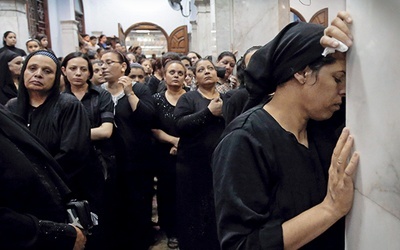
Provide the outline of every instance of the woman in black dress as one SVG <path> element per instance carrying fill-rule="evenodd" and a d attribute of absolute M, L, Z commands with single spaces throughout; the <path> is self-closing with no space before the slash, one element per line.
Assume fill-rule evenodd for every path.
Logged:
<path fill-rule="evenodd" d="M 21 71 L 21 69 L 23 62 L 23 58 L 17 54 L 9 50 L 5 50 L 0 53 L 0 103 L 5 105 L 9 99 L 16 97 L 18 92 L 18 82 Z"/>
<path fill-rule="evenodd" d="M 60 93 L 59 88 L 60 84 L 61 68 L 58 59 L 50 51 L 40 50 L 30 54 L 26 59 L 21 74 L 17 98 L 10 99 L 6 105 L 19 119 L 25 126 L 42 141 L 49 152 L 61 166 L 67 178 L 67 184 L 76 199 L 81 200 L 88 200 L 96 211 L 96 203 L 101 187 L 97 182 L 102 177 L 101 172 L 93 171 L 91 164 L 90 151 L 91 147 L 90 136 L 90 122 L 84 107 L 77 98 L 69 94 Z"/>
<path fill-rule="evenodd" d="M 178 100 L 187 91 L 183 88 L 186 70 L 185 66 L 179 61 L 174 60 L 168 62 L 165 67 L 165 81 L 167 88 L 166 92 L 157 93 L 153 95 L 156 105 L 156 120 L 153 133 L 157 140 L 156 147 L 158 154 L 157 183 L 157 200 L 158 218 L 161 229 L 165 231 L 168 238 L 168 247 L 173 249 L 178 247 L 176 220 L 176 156 L 178 148 L 179 137 L 175 128 L 175 121 L 174 110 Z"/>
<path fill-rule="evenodd" d="M 91 83 L 89 79 L 93 76 L 93 68 L 89 58 L 84 54 L 80 52 L 73 52 L 64 57 L 61 67 L 63 73 L 65 85 L 65 92 L 76 97 L 84 106 L 91 124 L 90 134 L 92 145 L 90 153 L 90 168 L 89 170 L 91 178 L 86 182 L 92 187 L 98 190 L 91 199 L 91 207 L 95 213 L 99 216 L 99 226 L 96 227 L 86 248 L 89 249 L 108 249 L 111 245 L 105 245 L 107 239 L 107 235 L 102 235 L 104 227 L 107 223 L 106 219 L 110 213 L 104 211 L 106 205 L 111 203 L 105 201 L 105 194 L 113 185 L 109 172 L 115 171 L 115 159 L 114 148 L 111 139 L 113 128 L 114 117 L 113 110 L 113 104 L 110 93 L 103 89 Z"/>
<path fill-rule="evenodd" d="M 66 202 L 71 198 L 69 189 L 66 185 L 63 171 L 54 159 L 37 139 L 26 127 L 15 120 L 10 113 L 5 110 L 4 106 L 0 105 L 0 214 L 0 249 L 23 249 L 30 250 L 45 249 L 76 250 L 85 248 L 86 237 L 79 228 L 66 223 L 67 219 L 67 213 Z"/>
<path fill-rule="evenodd" d="M 197 91 L 189 91 L 181 96 L 175 108 L 174 114 L 176 117 L 176 128 L 180 138 L 178 146 L 177 175 L 177 209 L 178 231 L 180 249 L 184 250 L 207 249 L 219 249 L 216 231 L 212 185 L 212 174 L 210 164 L 212 153 L 221 134 L 224 128 L 224 120 L 222 116 L 222 96 L 216 89 L 215 85 L 218 79 L 215 67 L 212 62 L 206 59 L 200 59 L 195 66 L 195 75 L 198 86 Z"/>
<path fill-rule="evenodd" d="M 250 94 L 250 100 L 260 100 L 274 93 L 267 103 L 263 102 L 239 116 L 227 126 L 223 136 L 214 153 L 212 162 L 219 240 L 223 249 L 344 249 L 344 217 L 351 208 L 354 192 L 353 179 L 359 156 L 355 152 L 350 158 L 353 141 L 348 129 L 344 129 L 339 139 L 335 135 L 336 127 L 324 122 L 332 117 L 335 111 L 339 110 L 346 92 L 346 75 L 345 55 L 339 51 L 323 57 L 324 48 L 320 44 L 325 29 L 319 25 L 300 22 L 289 24 L 270 42 L 255 52 L 245 72 L 246 84 Z M 347 27 L 344 21 L 346 16 L 340 16 L 334 22 L 339 25 Z"/>
<path fill-rule="evenodd" d="M 6 31 L 3 35 L 3 46 L 4 47 L 0 48 L 0 53 L 4 51 L 5 50 L 10 50 L 22 57 L 24 57 L 27 55 L 25 51 L 22 49 L 18 48 L 15 46 L 17 42 L 16 34 L 14 32 L 10 31 Z"/>
<path fill-rule="evenodd" d="M 103 86 L 107 91 L 111 93 L 114 104 L 114 126 L 112 138 L 115 146 L 116 160 L 117 164 L 116 171 L 116 185 L 115 202 L 118 207 L 115 216 L 115 226 L 113 229 L 116 234 L 115 249 L 142 249 L 147 250 L 154 240 L 151 221 L 152 213 L 152 200 L 154 192 L 153 189 L 152 160 L 154 156 L 152 145 L 152 139 L 151 124 L 154 118 L 155 107 L 153 98 L 148 87 L 144 84 L 135 82 L 128 76 L 130 72 L 129 62 L 125 56 L 119 52 L 115 51 L 108 51 L 101 56 L 103 75 L 107 82 Z"/>

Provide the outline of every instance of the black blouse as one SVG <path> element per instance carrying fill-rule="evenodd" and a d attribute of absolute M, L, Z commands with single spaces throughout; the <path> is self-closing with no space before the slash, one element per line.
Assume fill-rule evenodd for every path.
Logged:
<path fill-rule="evenodd" d="M 327 183 L 327 174 L 330 160 L 328 152 L 332 153 L 336 141 L 321 139 L 314 130 L 318 130 L 319 126 L 308 127 L 308 133 L 309 147 L 299 144 L 295 136 L 282 128 L 271 115 L 258 106 L 241 115 L 228 126 L 214 153 L 212 164 L 219 238 L 223 249 L 283 249 L 282 224 L 286 221 L 321 202 L 326 195 Z M 344 249 L 344 224 L 342 219 L 324 233 L 308 244 L 302 249 Z"/>
<path fill-rule="evenodd" d="M 43 146 L 24 126 L 18 123 L 0 105 L 0 236 L 0 249 L 72 249 L 75 243 L 76 233 L 74 228 L 65 224 L 67 217 L 65 205 L 70 192 L 63 180 L 63 173 L 60 167 Z"/>

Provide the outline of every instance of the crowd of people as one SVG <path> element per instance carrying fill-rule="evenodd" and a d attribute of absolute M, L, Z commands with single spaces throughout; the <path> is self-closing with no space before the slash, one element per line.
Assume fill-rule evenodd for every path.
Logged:
<path fill-rule="evenodd" d="M 354 139 L 344 124 L 344 112 L 346 81 L 345 53 L 336 51 L 323 57 L 322 53 L 325 47 L 337 48 L 339 39 L 351 47 L 352 39 L 348 26 L 352 21 L 349 13 L 340 11 L 329 27 L 299 22 L 289 24 L 272 40 L 263 46 L 252 46 L 239 59 L 230 51 L 222 51 L 215 62 L 191 50 L 185 55 L 169 51 L 157 58 L 144 55 L 140 46 L 126 48 L 118 42 L 111 47 L 104 35 L 97 37 L 81 34 L 80 49 L 60 58 L 48 47 L 47 36 L 40 34 L 26 41 L 26 51 L 16 47 L 16 34 L 10 30 L 4 33 L 3 46 L 0 50 L 0 136 L 1 140 L 0 161 L 0 249 L 129 249 L 148 250 L 155 242 L 154 224 L 152 220 L 153 196 L 157 196 L 159 228 L 166 233 L 169 248 L 182 250 L 247 249 L 344 249 L 344 217 L 350 209 L 353 201 L 353 179 L 358 163 L 359 153 L 351 153 Z M 72 199 L 87 200 L 98 223 L 90 231 L 68 220 L 67 203 Z"/>

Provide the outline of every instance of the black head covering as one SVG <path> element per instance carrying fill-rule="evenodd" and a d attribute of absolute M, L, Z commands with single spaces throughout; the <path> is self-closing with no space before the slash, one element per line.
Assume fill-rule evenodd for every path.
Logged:
<path fill-rule="evenodd" d="M 18 100 L 16 113 L 26 121 L 27 121 L 30 104 L 30 99 L 29 94 L 25 86 L 24 81 L 25 81 L 24 77 L 24 73 L 30 60 L 33 56 L 40 55 L 46 56 L 53 60 L 56 65 L 56 70 L 54 83 L 46 100 L 46 102 L 56 102 L 60 94 L 60 85 L 61 67 L 59 62 L 57 58 L 54 54 L 49 51 L 45 50 L 38 50 L 28 55 L 24 62 L 24 64 L 21 70 L 21 74 L 19 82 L 18 94 L 17 98 Z M 52 105 L 47 105 L 50 106 Z"/>
<path fill-rule="evenodd" d="M 17 90 L 14 84 L 11 71 L 9 69 L 9 65 L 7 64 L 15 58 L 19 56 L 18 54 L 10 50 L 4 50 L 4 51 L 0 53 L 0 103 L 4 105 L 8 100 L 17 96 Z"/>
<path fill-rule="evenodd" d="M 275 91 L 277 86 L 287 81 L 297 72 L 303 69 L 308 65 L 321 57 L 324 49 L 320 44 L 320 40 L 323 35 L 324 27 L 320 25 L 301 22 L 295 22 L 290 24 L 283 28 L 275 38 L 254 53 L 245 71 L 245 77 L 246 87 L 249 92 L 249 99 L 245 109 L 246 110 L 261 103 L 267 96 Z"/>

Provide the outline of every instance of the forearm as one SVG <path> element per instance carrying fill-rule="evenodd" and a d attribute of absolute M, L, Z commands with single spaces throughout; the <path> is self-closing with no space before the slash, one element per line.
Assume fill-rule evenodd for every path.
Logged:
<path fill-rule="evenodd" d="M 127 94 L 128 101 L 131 107 L 132 111 L 136 111 L 139 100 L 139 99 L 133 91 L 131 93 Z"/>
<path fill-rule="evenodd" d="M 113 124 L 109 122 L 105 123 L 102 123 L 102 125 L 98 127 L 94 128 L 91 129 L 91 140 L 101 140 L 110 138 L 112 134 L 113 128 Z"/>
<path fill-rule="evenodd" d="M 342 217 L 336 214 L 331 207 L 330 207 L 323 202 L 307 210 L 295 217 L 287 221 L 282 224 L 284 247 L 284 249 L 298 249 L 311 241 L 320 235 L 324 232 Z"/>
<path fill-rule="evenodd" d="M 161 141 L 159 142 L 169 143 L 173 145 L 173 146 L 177 146 L 179 139 L 180 138 L 172 136 L 163 131 L 164 130 L 158 129 L 152 129 L 153 134 L 157 140 Z"/>

